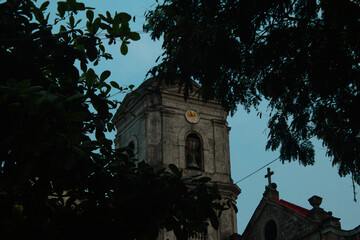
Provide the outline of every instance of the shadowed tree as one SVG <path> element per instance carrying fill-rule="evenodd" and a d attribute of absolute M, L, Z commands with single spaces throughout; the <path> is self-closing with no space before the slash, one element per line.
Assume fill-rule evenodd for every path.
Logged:
<path fill-rule="evenodd" d="M 94 16 L 93 9 L 73 0 L 59 1 L 54 23 L 50 23 L 49 16 L 46 12 L 49 2 L 45 2 L 39 7 L 29 0 L 10 0 L 0 4 L 0 58 L 1 66 L 0 87 L 0 109 L 2 121 L 0 136 L 0 230 L 2 239 L 24 239 L 30 236 L 35 239 L 156 239 L 160 229 L 172 230 L 180 240 L 197 233 L 204 233 L 210 222 L 216 228 L 218 224 L 218 217 L 222 210 L 229 207 L 230 203 L 220 202 L 221 198 L 216 189 L 208 186 L 209 178 L 182 179 L 182 172 L 172 164 L 168 172 L 164 170 L 156 171 L 143 162 L 139 162 L 128 154 L 129 148 L 113 150 L 112 141 L 105 137 L 105 132 L 113 130 L 111 110 L 119 104 L 108 99 L 112 87 L 120 91 L 128 91 L 132 88 L 121 88 L 115 81 L 107 82 L 110 72 L 105 71 L 98 75 L 90 66 L 112 56 L 106 52 L 100 33 L 104 33 L 109 44 L 120 43 L 120 52 L 125 55 L 131 42 L 141 39 L 139 34 L 130 30 L 129 23 L 132 17 L 124 12 Z M 78 17 L 80 12 L 86 12 L 86 20 Z M 90 139 L 89 134 L 94 134 L 96 138 Z"/>
<path fill-rule="evenodd" d="M 151 73 L 168 81 L 176 76 L 187 89 L 191 90 L 190 79 L 197 81 L 202 85 L 200 93 L 205 100 L 217 99 L 233 114 L 239 104 L 249 112 L 251 107 L 257 107 L 262 100 L 267 100 L 270 113 L 268 142 L 265 148 L 273 150 L 280 148 L 280 160 L 285 161 L 299 160 L 302 165 L 314 164 L 314 154 L 313 139 L 319 139 L 327 149 L 327 155 L 332 158 L 332 164 L 338 167 L 340 177 L 349 174 L 356 183 L 360 185 L 360 116 L 357 112 L 360 107 L 360 2 L 356 0 L 284 0 L 280 1 L 252 0 L 165 0 L 153 10 L 147 13 L 147 22 L 143 29 L 150 31 L 153 39 L 158 39 L 163 36 L 163 52 L 161 63 L 152 69 Z"/>

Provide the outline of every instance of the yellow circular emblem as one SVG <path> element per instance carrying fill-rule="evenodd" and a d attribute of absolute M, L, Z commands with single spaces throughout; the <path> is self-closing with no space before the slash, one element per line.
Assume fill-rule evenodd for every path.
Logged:
<path fill-rule="evenodd" d="M 198 122 L 200 118 L 198 113 L 194 110 L 187 110 L 185 114 L 185 117 L 188 122 L 192 123 L 196 123 Z"/>

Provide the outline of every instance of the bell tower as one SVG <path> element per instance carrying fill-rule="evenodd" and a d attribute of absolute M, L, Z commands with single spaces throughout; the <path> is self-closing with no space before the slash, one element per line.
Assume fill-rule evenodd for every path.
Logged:
<path fill-rule="evenodd" d="M 229 134 L 230 128 L 227 123 L 227 113 L 219 103 L 212 101 L 205 103 L 196 95 L 190 95 L 185 102 L 182 92 L 177 85 L 170 86 L 160 82 L 154 78 L 150 78 L 141 84 L 136 91 L 141 97 L 137 97 L 130 93 L 126 95 L 120 107 L 114 117 L 114 121 L 117 131 L 115 142 L 115 147 L 123 147 L 128 146 L 133 149 L 135 157 L 140 160 L 144 160 L 155 168 L 166 168 L 169 164 L 173 164 L 182 169 L 185 177 L 201 174 L 212 179 L 217 184 L 221 195 L 225 198 L 236 200 L 240 190 L 233 182 L 231 178 L 229 146 Z M 219 230 L 209 229 L 207 239 L 228 239 L 232 234 L 237 233 L 237 224 L 235 211 L 231 209 L 223 213 L 220 220 Z M 175 239 L 171 233 L 163 232 L 159 239 Z M 194 93 L 200 87 L 197 83 L 192 82 Z"/>

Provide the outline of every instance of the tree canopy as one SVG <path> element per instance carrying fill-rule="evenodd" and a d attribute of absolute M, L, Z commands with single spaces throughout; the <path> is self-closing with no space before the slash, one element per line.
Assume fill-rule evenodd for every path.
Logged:
<path fill-rule="evenodd" d="M 28 0 L 9 0 L 0 4 L 0 58 L 1 66 L 0 87 L 0 109 L 2 120 L 0 135 L 0 236 L 5 239 L 23 239 L 30 236 L 35 239 L 156 239 L 160 229 L 172 230 L 180 240 L 197 233 L 204 233 L 210 223 L 217 229 L 219 213 L 230 206 L 231 202 L 221 202 L 221 197 L 215 187 L 209 187 L 208 178 L 183 179 L 181 171 L 174 165 L 169 166 L 171 171 L 155 170 L 145 163 L 132 158 L 125 149 L 113 149 L 112 141 L 106 138 L 105 133 L 114 130 L 111 109 L 118 107 L 118 103 L 108 99 L 112 88 L 121 91 L 129 91 L 133 87 L 121 88 L 115 81 L 107 82 L 110 70 L 97 74 L 91 66 L 112 57 L 106 50 L 100 34 L 105 32 L 105 39 L 110 44 L 120 43 L 120 52 L 125 55 L 131 42 L 141 39 L 139 34 L 130 30 L 131 15 L 123 12 L 95 15 L 93 9 L 73 0 L 57 2 L 57 12 L 53 23 L 47 10 L 48 1 L 39 6 Z M 89 134 L 95 134 L 95 139 L 90 138 Z M 79 17 L 82 12 L 86 20 Z"/>
<path fill-rule="evenodd" d="M 233 114 L 239 104 L 248 111 L 253 107 L 257 108 L 261 100 L 267 100 L 270 113 L 268 142 L 265 148 L 273 150 L 280 148 L 280 160 L 285 161 L 299 160 L 302 165 L 314 164 L 314 148 L 312 143 L 313 139 L 319 139 L 326 148 L 328 156 L 332 158 L 332 164 L 338 167 L 340 176 L 351 175 L 353 180 L 360 185 L 360 114 L 357 113 L 360 108 L 360 2 L 356 0 L 284 0 L 280 1 L 254 0 L 165 0 L 147 13 L 147 22 L 143 29 L 150 31 L 153 39 L 163 38 L 163 53 L 160 64 L 152 69 L 151 73 L 165 79 L 181 79 L 181 83 L 190 89 L 189 79 L 197 80 L 202 87 L 200 93 L 205 100 L 216 99 Z"/>

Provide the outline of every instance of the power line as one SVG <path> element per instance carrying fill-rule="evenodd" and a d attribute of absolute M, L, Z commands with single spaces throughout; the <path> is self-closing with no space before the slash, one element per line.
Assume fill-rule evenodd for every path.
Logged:
<path fill-rule="evenodd" d="M 234 183 L 235 184 L 237 184 L 242 181 L 253 175 L 261 170 L 267 166 L 271 164 L 277 160 L 279 159 L 279 157 L 275 159 L 263 166 L 250 174 Z"/>

